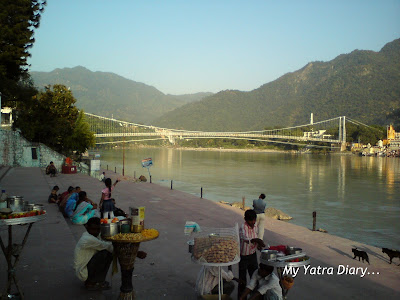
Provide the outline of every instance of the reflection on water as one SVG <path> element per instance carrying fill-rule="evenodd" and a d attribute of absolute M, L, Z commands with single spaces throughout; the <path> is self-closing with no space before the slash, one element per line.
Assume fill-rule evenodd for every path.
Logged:
<path fill-rule="evenodd" d="M 131 149 L 125 151 L 125 174 L 132 176 L 136 172 L 137 178 L 140 174 L 147 175 L 147 170 L 142 168 L 140 163 L 143 158 L 152 157 L 154 165 L 150 169 L 153 183 L 169 186 L 172 179 L 174 188 L 199 196 L 201 187 L 203 187 L 203 197 L 215 201 L 226 201 L 230 202 L 241 201 L 242 197 L 246 197 L 246 205 L 251 206 L 252 200 L 262 193 L 267 195 L 268 205 L 282 210 L 295 218 L 290 222 L 311 228 L 312 224 L 312 212 L 317 210 L 317 227 L 325 229 L 334 234 L 380 247 L 400 248 L 400 226 L 392 226 L 398 223 L 400 212 L 400 159 L 396 158 L 346 156 L 340 155 L 299 155 L 283 153 L 198 151 L 178 150 L 168 148 Z M 101 151 L 102 167 L 109 165 L 110 170 L 122 170 L 122 150 Z"/>

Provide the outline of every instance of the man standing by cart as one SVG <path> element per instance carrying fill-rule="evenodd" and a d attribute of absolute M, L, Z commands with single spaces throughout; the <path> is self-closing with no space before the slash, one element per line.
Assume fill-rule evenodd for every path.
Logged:
<path fill-rule="evenodd" d="M 246 286 L 247 280 L 247 272 L 250 278 L 252 277 L 253 273 L 257 270 L 258 266 L 256 251 L 257 249 L 261 250 L 265 245 L 263 241 L 258 238 L 258 229 L 256 224 L 257 215 L 254 210 L 246 210 L 244 217 L 245 222 L 241 226 L 239 231 L 240 239 L 240 257 L 241 259 L 239 263 L 239 278 L 238 295 L 240 296 L 244 290 Z"/>

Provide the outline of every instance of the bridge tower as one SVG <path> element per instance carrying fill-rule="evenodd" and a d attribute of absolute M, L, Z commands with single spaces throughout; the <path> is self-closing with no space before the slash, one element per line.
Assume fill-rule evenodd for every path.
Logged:
<path fill-rule="evenodd" d="M 346 117 L 344 116 L 340 117 L 339 118 L 339 135 L 340 151 L 345 151 L 346 149 Z"/>

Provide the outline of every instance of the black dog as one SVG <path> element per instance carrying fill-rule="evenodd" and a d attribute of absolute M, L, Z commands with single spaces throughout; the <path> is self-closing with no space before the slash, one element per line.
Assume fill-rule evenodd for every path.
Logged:
<path fill-rule="evenodd" d="M 368 264 L 370 264 L 369 262 L 369 258 L 367 253 L 365 251 L 359 250 L 356 248 L 352 248 L 352 252 L 354 253 L 354 258 L 353 258 L 354 260 L 357 256 L 359 258 L 359 262 L 361 258 L 364 263 L 364 260 L 368 262 Z"/>
<path fill-rule="evenodd" d="M 390 260 L 390 264 L 392 263 L 392 259 L 395 257 L 399 257 L 400 259 L 400 251 L 392 249 L 384 248 L 382 248 L 382 252 L 387 254 L 389 256 Z"/>

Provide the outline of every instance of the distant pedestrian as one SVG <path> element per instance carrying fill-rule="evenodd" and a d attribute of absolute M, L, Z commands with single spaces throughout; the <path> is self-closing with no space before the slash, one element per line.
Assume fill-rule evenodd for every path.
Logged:
<path fill-rule="evenodd" d="M 105 176 L 105 172 L 103 172 L 100 176 L 99 180 L 103 182 L 105 182 L 106 177 Z"/>
<path fill-rule="evenodd" d="M 265 216 L 265 211 L 266 205 L 265 198 L 266 198 L 265 194 L 260 194 L 259 199 L 255 200 L 253 200 L 253 208 L 257 215 L 257 219 L 256 224 L 258 228 L 258 236 L 262 241 L 264 236 Z"/>

